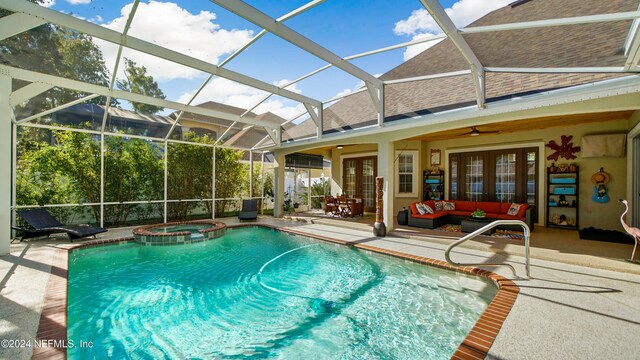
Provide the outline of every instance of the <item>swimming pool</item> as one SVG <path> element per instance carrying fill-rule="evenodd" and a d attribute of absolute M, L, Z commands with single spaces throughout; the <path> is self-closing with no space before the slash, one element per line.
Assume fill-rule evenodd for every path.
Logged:
<path fill-rule="evenodd" d="M 233 229 L 216 240 L 180 246 L 156 247 L 130 243 L 122 245 L 74 250 L 69 259 L 68 316 L 68 337 L 76 343 L 91 341 L 94 347 L 68 349 L 69 358 L 105 357 L 184 358 L 274 357 L 279 358 L 419 358 L 446 359 L 450 357 L 497 292 L 497 288 L 489 282 L 410 262 L 260 227 Z"/>

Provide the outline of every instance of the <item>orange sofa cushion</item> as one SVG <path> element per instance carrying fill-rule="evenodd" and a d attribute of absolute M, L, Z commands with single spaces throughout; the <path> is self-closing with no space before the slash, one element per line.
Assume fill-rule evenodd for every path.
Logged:
<path fill-rule="evenodd" d="M 436 219 L 435 218 L 446 216 L 449 214 L 446 212 L 439 211 L 433 214 L 428 214 L 420 215 L 419 213 L 416 215 L 412 215 L 413 218 Z"/>
<path fill-rule="evenodd" d="M 495 202 L 476 202 L 476 208 L 484 211 L 487 213 L 491 213 L 495 214 L 502 213 L 501 208 L 501 203 Z"/>
<path fill-rule="evenodd" d="M 467 211 L 472 212 L 476 210 L 476 202 L 474 201 L 455 201 L 455 210 L 458 211 Z"/>

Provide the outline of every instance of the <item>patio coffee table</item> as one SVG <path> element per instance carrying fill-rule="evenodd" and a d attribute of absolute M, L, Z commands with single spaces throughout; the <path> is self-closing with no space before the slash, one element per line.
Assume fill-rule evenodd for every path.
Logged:
<path fill-rule="evenodd" d="M 479 218 L 469 217 L 462 220 L 461 223 L 461 232 L 466 233 L 470 233 L 475 231 L 479 229 L 498 219 L 493 218 Z M 496 232 L 495 228 L 491 228 L 483 233 L 483 235 L 490 235 Z"/>

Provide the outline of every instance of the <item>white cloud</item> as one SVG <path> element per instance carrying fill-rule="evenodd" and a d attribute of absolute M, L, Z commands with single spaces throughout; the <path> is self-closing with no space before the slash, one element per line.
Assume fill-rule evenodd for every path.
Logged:
<path fill-rule="evenodd" d="M 300 94 L 303 92 L 298 88 L 297 87 L 297 83 L 295 83 L 291 85 L 285 87 L 285 89 L 296 93 Z M 273 84 L 279 87 L 291 81 L 287 79 L 284 79 L 275 81 L 274 82 Z"/>
<path fill-rule="evenodd" d="M 148 3 L 140 2 L 131 27 L 128 34 L 132 36 L 214 64 L 218 63 L 221 56 L 232 52 L 239 48 L 251 38 L 253 34 L 252 30 L 222 29 L 219 24 L 212 22 L 217 18 L 214 13 L 207 11 L 201 11 L 197 14 L 193 14 L 174 3 L 166 2 L 151 1 Z M 145 66 L 150 74 L 158 81 L 168 80 L 180 78 L 191 79 L 203 75 L 198 71 L 148 55 L 133 51 L 123 51 L 123 55 L 135 61 L 139 66 Z M 113 69 L 118 46 L 101 40 L 95 40 L 102 50 L 108 68 Z M 133 4 L 127 4 L 121 10 L 121 16 L 103 25 L 107 28 L 119 31 L 123 31 Z M 119 71 L 119 78 L 122 73 L 122 65 Z"/>
<path fill-rule="evenodd" d="M 460 0 L 445 10 L 454 23 L 458 27 L 463 27 L 483 16 L 489 12 L 507 5 L 514 0 L 494 0 L 490 1 L 482 0 Z M 394 31 L 395 35 L 408 35 L 415 39 L 422 37 L 441 34 L 442 30 L 431 16 L 426 9 L 419 9 L 414 11 L 407 19 L 399 21 L 395 24 Z M 437 43 L 438 42 L 429 42 L 408 47 L 404 54 L 405 61 Z"/>
<path fill-rule="evenodd" d="M 295 106 L 288 106 L 280 100 L 267 100 L 259 106 L 254 110 L 255 113 L 260 114 L 267 112 L 273 113 L 287 120 L 292 118 L 307 110 L 303 107 L 305 106 L 299 103 Z"/>
<path fill-rule="evenodd" d="M 443 40 L 442 38 L 441 40 L 431 41 L 418 44 L 410 46 L 408 46 L 403 54 L 404 61 L 406 61 L 422 52 L 427 49 L 435 45 Z M 412 40 L 415 40 L 432 36 L 434 34 L 424 33 L 420 33 L 422 34 L 417 34 L 412 37 Z"/>
<path fill-rule="evenodd" d="M 69 3 L 73 5 L 83 4 L 87 4 L 91 3 L 92 0 L 65 0 Z"/>
<path fill-rule="evenodd" d="M 55 0 L 42 0 L 40 4 L 42 6 L 48 8 L 53 6 L 57 3 L 56 2 Z"/>
<path fill-rule="evenodd" d="M 264 98 L 269 93 L 227 79 L 218 77 L 211 80 L 199 94 L 192 103 L 195 105 L 208 101 L 212 101 L 238 107 L 244 109 L 248 109 L 252 107 Z M 304 111 L 304 106 L 296 102 L 284 100 L 280 98 L 270 98 L 258 106 L 253 112 L 260 114 L 264 113 L 268 111 L 287 119 L 297 115 Z M 183 103 L 187 103 L 191 98 L 195 92 L 182 94 L 177 101 Z M 301 93 L 295 84 L 286 88 L 297 93 Z M 273 83 L 279 86 L 290 81 L 285 79 Z"/>

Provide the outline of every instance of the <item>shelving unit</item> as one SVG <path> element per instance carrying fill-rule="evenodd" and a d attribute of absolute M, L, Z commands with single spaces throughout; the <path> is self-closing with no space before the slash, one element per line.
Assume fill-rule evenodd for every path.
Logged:
<path fill-rule="evenodd" d="M 554 172 L 550 172 L 549 166 L 547 169 L 547 196 L 546 200 L 547 206 L 547 219 L 546 223 L 547 227 L 570 229 L 574 230 L 579 229 L 579 167 L 576 166 L 576 171 Z"/>
<path fill-rule="evenodd" d="M 438 174 L 433 174 L 429 171 L 423 171 L 423 201 L 428 200 L 444 200 L 444 171 L 442 171 Z"/>

